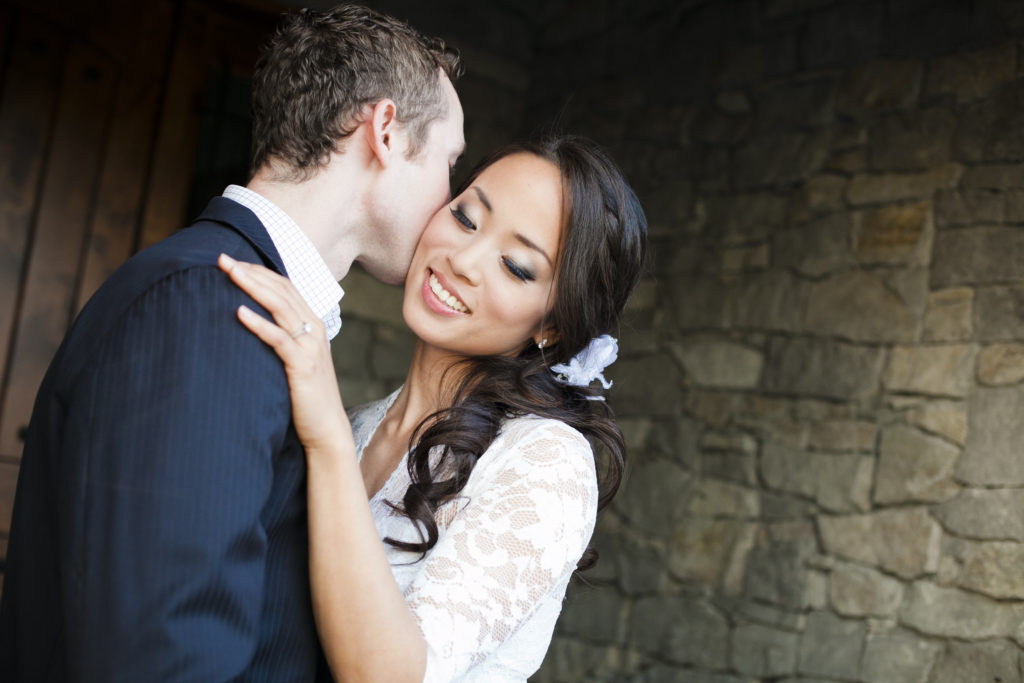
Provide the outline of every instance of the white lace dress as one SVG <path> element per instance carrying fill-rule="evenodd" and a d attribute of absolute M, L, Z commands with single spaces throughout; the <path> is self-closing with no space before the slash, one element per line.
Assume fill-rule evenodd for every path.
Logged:
<path fill-rule="evenodd" d="M 498 437 L 477 463 L 461 495 L 438 510 L 439 541 L 425 557 L 385 545 L 394 575 L 427 640 L 426 682 L 522 682 L 539 668 L 551 639 L 570 576 L 590 540 L 595 522 L 598 491 L 591 446 L 579 432 L 557 420 L 526 417 L 507 420 Z M 411 521 L 388 506 L 387 500 L 399 504 L 410 482 L 405 457 L 370 503 L 379 536 L 416 541 L 420 539 Z M 398 393 L 354 410 L 350 416 L 359 457 Z"/>

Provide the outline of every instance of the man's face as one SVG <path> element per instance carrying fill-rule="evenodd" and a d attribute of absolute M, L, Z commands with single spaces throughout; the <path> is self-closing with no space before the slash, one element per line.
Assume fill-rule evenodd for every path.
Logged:
<path fill-rule="evenodd" d="M 410 159 L 401 153 L 389 171 L 390 176 L 384 195 L 378 197 L 385 206 L 381 206 L 378 237 L 382 248 L 376 257 L 365 260 L 362 264 L 370 274 L 387 284 L 401 284 L 404 280 L 419 238 L 431 217 L 446 204 L 450 197 L 450 183 L 451 171 L 464 150 L 463 111 L 455 90 L 447 77 L 441 76 L 447 105 L 446 116 L 431 123 L 427 129 L 426 138 L 418 153 Z M 403 132 L 402 150 L 408 149 L 408 141 Z"/>

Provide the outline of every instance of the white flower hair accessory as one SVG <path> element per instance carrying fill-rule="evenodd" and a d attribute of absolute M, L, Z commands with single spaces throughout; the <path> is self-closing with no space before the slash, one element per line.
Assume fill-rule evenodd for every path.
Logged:
<path fill-rule="evenodd" d="M 584 349 L 570 359 L 569 364 L 559 364 L 552 366 L 551 370 L 556 376 L 557 380 L 566 384 L 582 387 L 587 387 L 597 378 L 606 390 L 613 384 L 603 376 L 603 371 L 617 359 L 618 346 L 616 339 L 607 334 L 604 334 L 592 339 Z"/>

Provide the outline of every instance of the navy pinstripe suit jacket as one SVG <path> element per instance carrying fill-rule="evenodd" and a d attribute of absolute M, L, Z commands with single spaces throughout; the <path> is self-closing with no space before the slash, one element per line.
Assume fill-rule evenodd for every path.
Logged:
<path fill-rule="evenodd" d="M 326 673 L 311 614 L 308 573 L 304 455 L 292 426 L 286 377 L 275 354 L 238 323 L 234 313 L 241 302 L 261 311 L 215 264 L 219 252 L 284 271 L 275 247 L 256 215 L 233 201 L 217 197 L 195 224 L 131 258 L 102 286 L 75 321 L 42 382 L 27 435 L 16 496 L 0 615 L 0 679 L 7 681 L 311 681 Z"/>

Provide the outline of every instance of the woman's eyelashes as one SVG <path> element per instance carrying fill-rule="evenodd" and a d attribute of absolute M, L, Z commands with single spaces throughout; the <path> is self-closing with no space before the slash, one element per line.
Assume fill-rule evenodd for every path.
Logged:
<path fill-rule="evenodd" d="M 502 261 L 509 273 L 518 279 L 524 282 L 533 281 L 535 278 L 534 274 L 528 270 L 521 267 L 507 257 L 503 257 Z"/>
<path fill-rule="evenodd" d="M 535 280 L 536 276 L 530 269 L 521 266 L 509 257 L 502 257 L 502 263 L 506 269 L 512 276 L 521 281 L 526 282 Z M 450 212 L 458 223 L 466 230 L 475 232 L 478 228 L 466 213 L 461 204 L 450 208 Z"/>
<path fill-rule="evenodd" d="M 453 216 L 462 226 L 468 230 L 475 231 L 476 229 L 476 225 L 469 218 L 463 210 L 460 204 L 450 209 Z"/>

